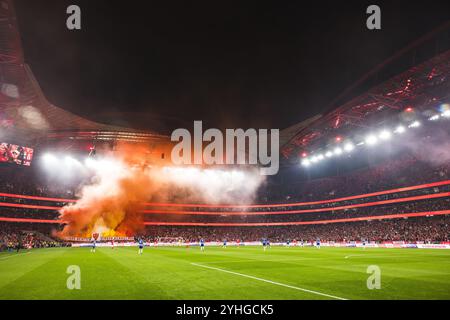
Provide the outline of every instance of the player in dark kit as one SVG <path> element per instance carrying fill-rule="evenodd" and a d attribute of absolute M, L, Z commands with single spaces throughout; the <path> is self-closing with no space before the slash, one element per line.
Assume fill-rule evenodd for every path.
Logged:
<path fill-rule="evenodd" d="M 266 251 L 267 244 L 267 240 L 266 239 L 262 239 L 263 250 Z"/>
<path fill-rule="evenodd" d="M 143 251 L 144 243 L 142 239 L 139 239 L 138 244 L 139 248 L 138 253 L 140 255 L 142 255 Z"/>
<path fill-rule="evenodd" d="M 204 251 L 205 243 L 204 244 L 204 239 L 202 239 L 204 238 L 200 239 L 200 245 L 201 251 Z"/>

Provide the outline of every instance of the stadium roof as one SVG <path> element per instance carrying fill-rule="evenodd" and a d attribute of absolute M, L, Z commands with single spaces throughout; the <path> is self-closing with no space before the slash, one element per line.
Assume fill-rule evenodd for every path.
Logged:
<path fill-rule="evenodd" d="M 287 162 L 297 163 L 300 155 L 322 148 L 338 137 L 344 137 L 351 134 L 359 128 L 371 129 L 377 127 L 402 113 L 409 106 L 422 112 L 427 109 L 431 109 L 449 101 L 450 83 L 450 50 L 449 50 L 420 64 L 415 65 L 406 71 L 378 85 L 325 114 L 317 116 L 285 130 L 284 135 L 284 140 L 280 142 L 282 154 Z M 447 23 L 441 31 L 449 32 L 450 23 Z M 403 51 L 399 57 L 405 59 Z M 429 45 L 429 43 L 419 43 Z"/>
<path fill-rule="evenodd" d="M 14 8 L 11 0 L 0 0 L 0 129 L 9 129 L 0 131 L 2 136 L 15 136 L 19 135 L 33 138 L 44 137 L 48 139 L 58 139 L 62 138 L 108 140 L 143 141 L 157 139 L 164 139 L 168 137 L 155 132 L 141 131 L 123 127 L 104 124 L 88 120 L 51 104 L 44 95 L 29 66 L 25 63 Z"/>

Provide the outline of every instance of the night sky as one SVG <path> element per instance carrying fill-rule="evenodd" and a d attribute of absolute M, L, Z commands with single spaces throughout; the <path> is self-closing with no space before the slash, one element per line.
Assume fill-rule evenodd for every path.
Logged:
<path fill-rule="evenodd" d="M 368 71 L 414 40 L 437 27 L 450 18 L 450 1 L 310 1 L 178 1 L 31 0 L 16 0 L 16 9 L 26 58 L 50 102 L 74 113 L 95 120 L 146 129 L 167 130 L 180 126 L 191 127 L 193 120 L 203 120 L 207 127 L 231 128 L 248 127 L 283 128 L 325 111 L 334 98 Z M 382 30 L 372 32 L 366 28 L 366 6 L 376 3 L 382 9 Z M 66 29 L 66 7 L 71 4 L 80 5 L 82 12 L 82 31 L 70 31 Z"/>

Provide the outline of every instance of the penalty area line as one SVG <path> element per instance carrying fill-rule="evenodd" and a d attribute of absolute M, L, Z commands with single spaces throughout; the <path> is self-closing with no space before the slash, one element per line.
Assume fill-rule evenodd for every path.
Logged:
<path fill-rule="evenodd" d="M 320 292 L 307 289 L 294 286 L 281 283 L 261 278 L 249 275 L 231 271 L 215 267 L 208 266 L 195 263 L 191 263 L 191 265 L 223 272 L 248 278 L 280 286 L 296 290 L 314 294 L 331 298 L 339 300 L 348 300 L 348 299 L 341 297 L 336 296 L 327 294 Z"/>

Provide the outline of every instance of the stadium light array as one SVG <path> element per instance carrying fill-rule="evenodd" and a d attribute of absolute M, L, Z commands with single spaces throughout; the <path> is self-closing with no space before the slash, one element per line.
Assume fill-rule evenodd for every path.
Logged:
<path fill-rule="evenodd" d="M 438 114 L 434 115 L 428 118 L 428 120 L 433 121 L 439 120 L 440 116 L 441 115 Z"/>
<path fill-rule="evenodd" d="M 360 147 L 365 145 L 372 146 L 379 144 L 382 141 L 390 140 L 395 135 L 400 135 L 404 133 L 409 129 L 419 128 L 423 125 L 419 120 L 415 120 L 406 125 L 398 125 L 394 130 L 384 129 L 377 133 L 371 133 L 361 140 L 361 141 L 353 143 L 349 141 L 345 143 L 342 147 L 336 147 L 323 153 L 308 158 L 306 153 L 302 153 L 303 159 L 301 162 L 302 166 L 307 167 L 322 160 L 342 155 L 344 152 L 348 153 L 352 152 L 355 148 Z M 450 104 L 442 104 L 440 107 L 439 113 L 429 116 L 427 119 L 434 122 L 446 118 L 450 118 Z M 336 143 L 340 143 L 342 141 L 340 135 L 335 138 Z M 404 110 L 410 113 L 414 111 L 413 107 L 409 107 Z"/>
<path fill-rule="evenodd" d="M 408 127 L 409 128 L 416 128 L 421 126 L 421 123 L 419 121 L 415 121 L 411 123 Z"/>

